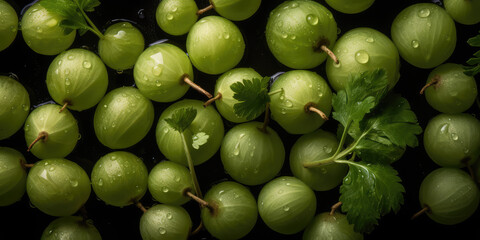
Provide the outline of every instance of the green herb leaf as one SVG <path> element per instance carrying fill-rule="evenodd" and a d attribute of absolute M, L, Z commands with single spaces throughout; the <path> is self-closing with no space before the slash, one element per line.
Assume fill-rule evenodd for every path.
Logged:
<path fill-rule="evenodd" d="M 346 85 L 345 89 L 340 91 L 332 97 L 332 104 L 334 111 L 332 114 L 334 119 L 340 122 L 345 127 L 351 122 L 357 122 L 362 120 L 365 114 L 369 113 L 380 101 L 388 91 L 388 81 L 385 69 L 379 69 L 372 71 L 368 71 L 355 75 L 351 75 Z"/>
<path fill-rule="evenodd" d="M 74 0 L 77 2 L 81 9 L 83 9 L 84 11 L 91 12 L 95 10 L 93 9 L 101 4 L 100 1 L 96 0 Z"/>
<path fill-rule="evenodd" d="M 407 146 L 414 147 L 418 146 L 418 142 L 417 135 L 421 133 L 422 129 L 419 125 L 415 113 L 410 108 L 408 101 L 398 95 L 390 95 L 371 113 L 366 115 L 359 125 L 352 126 L 349 133 L 356 138 L 360 138 L 355 148 L 357 155 L 363 160 L 371 162 L 377 162 L 390 163 L 399 158 L 403 153 L 403 151 Z"/>
<path fill-rule="evenodd" d="M 251 80 L 244 79 L 242 82 L 233 83 L 230 87 L 234 93 L 233 98 L 239 101 L 239 103 L 234 104 L 234 113 L 240 117 L 244 117 L 248 120 L 252 120 L 261 114 L 265 110 L 267 102 L 270 102 L 270 98 L 268 94 L 268 87 L 269 77 L 265 77 L 261 79 L 255 78 Z"/>
<path fill-rule="evenodd" d="M 400 184 L 401 180 L 397 175 L 398 174 L 389 164 L 375 164 L 360 162 L 341 161 L 349 164 L 350 169 L 343 181 L 343 185 L 340 188 L 342 207 L 342 211 L 347 212 L 347 218 L 357 232 L 369 232 L 373 230 L 374 226 L 378 224 L 378 219 L 392 210 L 396 212 L 403 203 L 403 194 L 405 191 L 404 187 Z"/>
<path fill-rule="evenodd" d="M 182 133 L 188 128 L 195 118 L 197 113 L 197 110 L 192 107 L 187 107 L 189 108 L 184 108 L 178 109 L 174 111 L 171 117 L 164 120 L 169 124 L 169 125 L 177 131 L 181 133 Z"/>
<path fill-rule="evenodd" d="M 477 51 L 474 55 L 474 57 L 469 59 L 467 62 L 468 65 L 470 65 L 470 66 L 466 66 L 465 69 L 464 73 L 467 75 L 472 76 L 474 76 L 480 72 L 480 51 Z M 480 34 L 476 36 L 469 39 L 468 40 L 467 42 L 470 46 L 475 47 L 480 47 Z"/>
<path fill-rule="evenodd" d="M 198 150 L 200 147 L 201 146 L 207 143 L 210 136 L 203 132 L 199 132 L 192 136 L 192 146 L 193 148 Z"/>

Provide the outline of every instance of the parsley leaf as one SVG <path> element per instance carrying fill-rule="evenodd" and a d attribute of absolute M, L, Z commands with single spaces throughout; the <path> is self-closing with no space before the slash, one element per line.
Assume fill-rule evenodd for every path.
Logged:
<path fill-rule="evenodd" d="M 245 79 L 241 82 L 233 83 L 230 87 L 234 93 L 233 98 L 239 101 L 239 103 L 234 104 L 234 111 L 236 115 L 240 117 L 244 117 L 248 120 L 252 120 L 259 116 L 265 109 L 268 102 L 270 102 L 270 98 L 268 94 L 268 89 L 269 77 L 265 77 L 261 79 L 257 78 L 250 80 Z"/>
<path fill-rule="evenodd" d="M 90 12 L 95 10 L 93 9 L 101 4 L 98 0 L 43 0 L 39 3 L 49 11 L 58 14 L 65 19 L 60 22 L 60 26 L 65 27 L 65 34 L 69 34 L 72 30 L 79 30 L 79 34 L 82 35 L 88 31 L 91 31 L 98 35 L 99 34 L 94 26 L 91 27 L 86 21 L 90 21 L 83 11 L 87 11 Z"/>
<path fill-rule="evenodd" d="M 355 132 L 355 136 L 363 135 L 356 146 L 355 151 L 361 159 L 371 162 L 381 162 L 390 163 L 402 156 L 405 146 L 414 147 L 418 146 L 418 140 L 416 136 L 422 132 L 422 128 L 418 124 L 416 116 L 414 112 L 410 110 L 410 106 L 407 100 L 397 95 L 390 95 L 370 114 L 366 115 L 364 119 L 359 124 L 357 129 L 351 129 L 351 132 Z"/>
<path fill-rule="evenodd" d="M 356 75 L 350 76 L 345 88 L 346 89 L 340 91 L 333 95 L 332 104 L 334 111 L 332 114 L 334 119 L 340 122 L 343 126 L 347 126 L 352 121 L 359 121 L 363 119 L 364 115 L 370 112 L 380 101 L 388 91 L 388 81 L 385 69 L 379 69 L 372 71 L 367 71 Z"/>
<path fill-rule="evenodd" d="M 354 230 L 358 232 L 369 232 L 373 230 L 374 226 L 378 224 L 378 219 L 392 210 L 397 213 L 403 203 L 403 194 L 405 191 L 404 187 L 400 184 L 401 180 L 397 175 L 398 174 L 389 164 L 375 164 L 360 162 L 341 161 L 350 165 L 349 171 L 344 179 L 343 184 L 340 188 L 341 195 L 339 200 L 342 202 L 342 211 L 348 212 L 347 217 L 348 221 L 354 224 Z"/>
<path fill-rule="evenodd" d="M 192 137 L 192 146 L 193 148 L 198 150 L 200 147 L 201 146 L 207 143 L 210 136 L 203 132 L 201 132 L 194 134 Z"/>
<path fill-rule="evenodd" d="M 467 75 L 472 76 L 474 76 L 480 72 L 480 51 L 477 51 L 474 55 L 474 57 L 469 59 L 467 62 L 468 65 L 470 65 L 470 66 L 466 66 L 465 69 L 464 73 Z M 480 47 L 480 34 L 476 36 L 469 39 L 468 40 L 467 42 L 470 46 L 475 47 Z"/>
<path fill-rule="evenodd" d="M 189 108 L 183 108 L 175 110 L 170 118 L 164 119 L 169 125 L 177 131 L 181 133 L 182 133 L 188 128 L 195 118 L 197 114 L 197 110 L 192 107 L 187 107 Z"/>

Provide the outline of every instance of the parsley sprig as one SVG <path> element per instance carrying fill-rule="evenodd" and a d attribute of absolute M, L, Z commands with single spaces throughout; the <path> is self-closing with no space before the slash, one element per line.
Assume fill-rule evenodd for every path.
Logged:
<path fill-rule="evenodd" d="M 49 11 L 56 13 L 63 17 L 65 19 L 60 22 L 60 26 L 65 27 L 65 33 L 67 34 L 74 30 L 78 30 L 80 35 L 84 35 L 87 31 L 91 31 L 99 37 L 103 39 L 103 35 L 99 29 L 97 28 L 86 14 L 85 12 L 90 12 L 94 11 L 94 8 L 100 5 L 100 1 L 96 0 L 43 0 L 39 3 Z"/>
<path fill-rule="evenodd" d="M 265 77 L 261 79 L 255 78 L 250 80 L 246 79 L 240 82 L 233 83 L 230 87 L 234 93 L 233 98 L 240 102 L 234 104 L 234 113 L 241 117 L 244 117 L 248 120 L 253 120 L 265 111 L 266 105 L 270 102 L 270 98 L 268 90 L 269 77 Z"/>
<path fill-rule="evenodd" d="M 354 229 L 359 232 L 370 232 L 378 222 L 380 217 L 392 211 L 397 212 L 403 202 L 403 195 L 405 191 L 397 172 L 390 164 L 401 157 L 406 147 L 415 147 L 419 144 L 416 135 L 420 134 L 422 130 L 417 121 L 416 115 L 411 110 L 407 100 L 398 95 L 389 93 L 388 82 L 384 68 L 366 72 L 350 77 L 345 89 L 338 92 L 332 97 L 333 118 L 341 123 L 338 130 L 342 133 L 339 146 L 334 155 L 328 158 L 312 162 L 304 163 L 304 167 L 315 167 L 334 162 L 349 165 L 349 171 L 345 177 L 340 188 L 342 207 L 342 211 L 347 212 L 347 219 L 354 225 Z M 343 160 L 349 155 L 358 156 L 362 161 Z M 343 150 L 343 146 L 348 137 L 352 142 Z"/>
<path fill-rule="evenodd" d="M 467 64 L 470 66 L 465 67 L 465 74 L 470 76 L 474 76 L 480 72 L 480 50 L 475 53 L 474 52 L 474 57 L 470 58 L 467 62 Z M 470 46 L 475 47 L 480 47 L 480 34 L 476 36 L 469 39 L 468 40 L 467 42 Z"/>

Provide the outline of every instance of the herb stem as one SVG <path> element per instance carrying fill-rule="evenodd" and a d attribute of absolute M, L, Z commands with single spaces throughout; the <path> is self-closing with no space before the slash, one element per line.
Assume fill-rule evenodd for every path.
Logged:
<path fill-rule="evenodd" d="M 193 181 L 195 190 L 196 193 L 199 198 L 203 198 L 201 191 L 196 175 L 192 158 L 191 157 L 189 149 L 186 141 L 185 136 L 183 132 L 180 132 L 180 135 L 183 143 L 185 154 L 186 155 L 189 168 Z"/>
<path fill-rule="evenodd" d="M 267 101 L 266 105 L 264 121 L 261 128 L 260 127 L 260 131 L 262 131 L 264 133 L 268 134 L 267 128 L 269 124 L 270 120 L 269 115 L 270 103 L 268 102 Z"/>
<path fill-rule="evenodd" d="M 104 35 L 101 32 L 95 25 L 87 15 L 82 8 L 78 2 L 78 0 L 75 0 L 75 2 L 78 8 L 86 20 L 87 22 L 91 27 L 89 30 L 93 32 L 95 34 L 101 39 L 104 39 Z"/>
<path fill-rule="evenodd" d="M 275 90 L 277 91 L 269 92 L 268 95 L 270 96 L 284 91 L 282 87 L 281 89 Z"/>
<path fill-rule="evenodd" d="M 340 152 L 346 140 L 347 134 L 352 122 L 353 121 L 349 120 L 344 128 L 340 141 L 339 146 L 338 146 L 336 151 L 333 155 L 333 157 L 337 156 Z"/>

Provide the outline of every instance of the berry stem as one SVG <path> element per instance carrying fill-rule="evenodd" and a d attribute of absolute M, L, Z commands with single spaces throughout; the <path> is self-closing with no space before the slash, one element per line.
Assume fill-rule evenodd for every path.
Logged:
<path fill-rule="evenodd" d="M 184 74 L 182 77 L 184 83 L 188 84 L 190 86 L 194 89 L 203 94 L 209 98 L 210 98 L 214 97 L 207 91 L 202 88 L 198 85 L 196 84 L 191 80 L 190 79 L 188 74 Z"/>
<path fill-rule="evenodd" d="M 333 205 L 332 204 L 331 210 L 329 214 L 330 215 L 332 215 L 330 216 L 334 215 L 335 211 L 342 205 L 342 202 L 340 201 L 338 202 Z"/>
<path fill-rule="evenodd" d="M 63 112 L 67 107 L 69 104 L 70 106 L 70 102 L 69 101 L 65 101 L 64 104 L 60 110 L 59 113 Z"/>
<path fill-rule="evenodd" d="M 267 101 L 266 105 L 264 121 L 262 127 L 258 129 L 264 133 L 268 134 L 267 128 L 269 124 L 270 120 L 269 116 L 270 114 L 269 115 L 270 103 L 268 102 Z"/>
<path fill-rule="evenodd" d="M 335 54 L 325 45 L 321 45 L 320 48 L 320 49 L 328 55 L 335 63 L 335 64 L 339 64 L 339 61 Z"/>
<path fill-rule="evenodd" d="M 191 175 L 193 180 L 195 191 L 196 192 L 198 197 L 201 198 L 203 198 L 202 194 L 196 175 L 194 167 L 193 161 L 190 154 L 189 148 L 188 148 L 184 133 L 182 131 L 180 134 L 183 144 L 186 157 L 190 172 Z"/>
<path fill-rule="evenodd" d="M 28 153 L 34 145 L 39 141 L 42 140 L 44 142 L 46 142 L 48 139 L 48 133 L 44 131 L 41 131 L 38 135 L 36 139 L 30 144 L 27 150 Z"/>
<path fill-rule="evenodd" d="M 427 206 L 426 206 L 418 212 L 414 214 L 411 218 L 411 220 L 412 220 L 420 216 L 429 211 L 430 211 L 430 208 Z"/>
<path fill-rule="evenodd" d="M 212 210 L 212 206 L 206 201 L 201 198 L 200 198 L 191 192 L 189 191 L 188 190 L 185 194 L 197 202 L 203 207 L 206 207 Z"/>
<path fill-rule="evenodd" d="M 213 103 L 213 102 L 222 98 L 222 94 L 219 92 L 215 97 L 211 98 L 204 103 L 203 106 L 206 107 Z"/>
<path fill-rule="evenodd" d="M 420 94 L 423 94 L 425 90 L 429 87 L 433 85 L 436 86 L 436 84 L 440 81 L 440 77 L 439 75 L 435 75 L 420 91 Z"/>
<path fill-rule="evenodd" d="M 326 114 L 322 111 L 318 109 L 314 103 L 307 103 L 304 108 L 305 108 L 305 112 L 313 112 L 318 114 L 322 119 L 327 120 L 328 120 L 328 118 Z"/>
<path fill-rule="evenodd" d="M 148 212 L 147 211 L 147 210 L 143 205 L 141 202 L 137 201 L 135 201 L 135 205 L 144 213 Z"/>
<path fill-rule="evenodd" d="M 22 167 L 23 166 L 25 168 L 31 168 L 35 165 L 33 164 L 27 163 L 23 163 Z"/>
<path fill-rule="evenodd" d="M 197 11 L 197 15 L 201 15 L 206 12 L 213 9 L 214 8 L 213 4 L 210 4 L 210 5 L 204 8 Z"/>
<path fill-rule="evenodd" d="M 198 226 L 195 230 L 190 233 L 190 236 L 193 236 L 199 233 L 203 228 L 203 223 L 201 220 Z"/>

